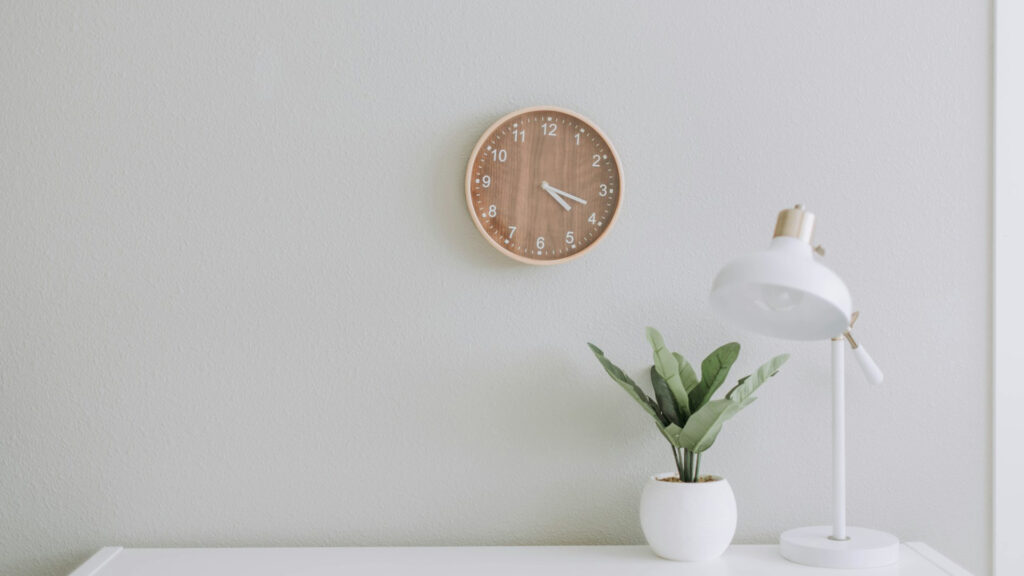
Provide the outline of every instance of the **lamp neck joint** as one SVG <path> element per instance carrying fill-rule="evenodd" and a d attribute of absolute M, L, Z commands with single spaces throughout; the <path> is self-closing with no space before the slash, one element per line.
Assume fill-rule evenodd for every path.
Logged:
<path fill-rule="evenodd" d="M 788 237 L 795 238 L 810 245 L 813 234 L 814 222 L 814 214 L 806 211 L 802 205 L 798 204 L 794 208 L 783 210 L 778 215 L 773 238 L 784 237 Z"/>

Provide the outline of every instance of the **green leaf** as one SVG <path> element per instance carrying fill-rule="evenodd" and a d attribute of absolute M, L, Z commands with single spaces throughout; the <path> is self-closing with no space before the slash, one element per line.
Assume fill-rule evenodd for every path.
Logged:
<path fill-rule="evenodd" d="M 666 432 L 666 427 L 661 424 L 661 422 L 656 422 L 659 430 L 663 437 L 671 444 L 672 440 Z M 676 426 L 673 424 L 669 424 L 669 426 Z"/>
<path fill-rule="evenodd" d="M 650 415 L 656 420 L 660 429 L 671 424 L 654 401 L 631 379 L 618 367 L 606 358 L 602 350 L 593 344 L 587 343 L 590 348 L 611 378 L 615 381 Z"/>
<path fill-rule="evenodd" d="M 783 354 L 773 358 L 758 368 L 756 372 L 740 380 L 738 384 L 734 387 L 726 394 L 726 398 L 738 402 L 742 402 L 761 386 L 764 382 L 778 373 L 779 369 L 789 358 L 789 354 Z"/>
<path fill-rule="evenodd" d="M 678 406 L 689 406 L 687 391 L 680 374 L 680 367 L 676 357 L 665 346 L 661 335 L 655 328 L 647 327 L 646 332 L 647 338 L 653 350 L 654 365 L 658 373 L 665 381 Z"/>
<path fill-rule="evenodd" d="M 694 370 L 688 361 L 680 354 L 673 352 L 672 354 L 679 366 L 679 372 L 684 388 L 689 395 L 699 384 L 699 381 Z"/>
<path fill-rule="evenodd" d="M 709 401 L 725 380 L 740 351 L 740 345 L 734 341 L 721 346 L 709 355 L 701 364 L 702 378 L 699 386 L 690 392 L 690 404 L 696 411 Z"/>
<path fill-rule="evenodd" d="M 720 399 L 708 403 L 690 417 L 685 426 L 680 430 L 675 430 L 670 427 L 666 428 L 666 435 L 673 444 L 695 453 L 700 453 L 711 447 L 715 441 L 724 423 L 743 408 L 743 403 L 726 399 Z"/>
<path fill-rule="evenodd" d="M 662 429 L 662 433 L 671 444 L 677 448 L 683 448 L 682 444 L 678 443 L 683 436 L 683 428 L 675 424 L 670 424 Z"/>
<path fill-rule="evenodd" d="M 671 423 L 682 426 L 689 415 L 688 407 L 684 406 L 678 406 L 665 381 L 658 373 L 653 365 L 650 370 L 651 381 L 655 392 L 655 397 L 662 412 Z"/>

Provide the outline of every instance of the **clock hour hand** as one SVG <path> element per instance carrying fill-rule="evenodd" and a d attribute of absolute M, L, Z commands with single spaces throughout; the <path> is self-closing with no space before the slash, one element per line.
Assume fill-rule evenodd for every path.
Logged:
<path fill-rule="evenodd" d="M 587 204 L 587 201 L 583 199 L 558 189 L 550 186 L 546 181 L 542 183 L 542 186 L 547 192 L 559 195 L 584 205 Z"/>
<path fill-rule="evenodd" d="M 550 187 L 546 181 L 541 183 L 541 188 L 543 189 L 557 202 L 567 211 L 571 211 L 571 206 L 562 199 L 558 195 L 554 189 Z"/>

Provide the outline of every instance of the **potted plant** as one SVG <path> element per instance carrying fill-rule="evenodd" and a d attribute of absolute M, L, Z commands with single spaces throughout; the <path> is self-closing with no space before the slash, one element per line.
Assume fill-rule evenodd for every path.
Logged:
<path fill-rule="evenodd" d="M 684 357 L 667 349 L 660 333 L 649 326 L 645 332 L 653 350 L 654 364 L 649 371 L 655 399 L 649 396 L 594 344 L 588 345 L 606 371 L 654 420 L 660 432 L 671 445 L 677 472 L 654 475 L 646 482 L 641 498 L 640 513 L 642 531 L 656 555 L 673 560 L 700 561 L 715 558 L 722 554 L 731 542 L 736 526 L 736 499 L 727 480 L 714 475 L 700 475 L 701 455 L 712 446 L 724 422 L 756 400 L 752 394 L 788 360 L 788 354 L 776 356 L 749 375 L 742 378 L 721 399 L 711 399 L 724 382 L 740 351 L 740 345 L 732 341 L 718 348 L 700 363 L 700 378 Z"/>

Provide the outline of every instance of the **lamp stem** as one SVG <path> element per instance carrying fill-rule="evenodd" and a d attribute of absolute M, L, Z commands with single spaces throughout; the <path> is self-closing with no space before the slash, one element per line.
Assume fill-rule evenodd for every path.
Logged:
<path fill-rule="evenodd" d="M 839 541 L 847 540 L 846 519 L 845 416 L 845 390 L 844 341 L 842 337 L 831 339 L 831 364 L 833 391 L 833 525 L 831 539 Z"/>

